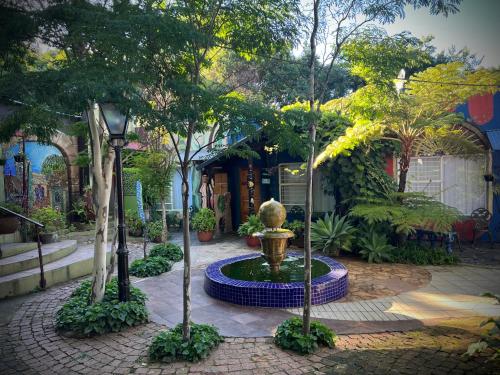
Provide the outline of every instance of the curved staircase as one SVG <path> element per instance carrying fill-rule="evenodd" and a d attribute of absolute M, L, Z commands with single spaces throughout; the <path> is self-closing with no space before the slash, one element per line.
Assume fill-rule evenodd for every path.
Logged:
<path fill-rule="evenodd" d="M 37 245 L 35 241 L 30 243 L 14 243 L 0 244 L 2 255 L 0 259 L 0 298 L 26 294 L 38 289 L 40 274 Z M 87 275 L 92 272 L 93 260 L 93 244 L 78 245 L 76 240 L 65 240 L 55 243 L 42 245 L 42 252 L 45 278 L 47 287 Z"/>

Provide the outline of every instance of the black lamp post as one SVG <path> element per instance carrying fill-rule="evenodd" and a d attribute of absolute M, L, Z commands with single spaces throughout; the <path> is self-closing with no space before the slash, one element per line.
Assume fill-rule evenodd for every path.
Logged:
<path fill-rule="evenodd" d="M 123 182 L 121 150 L 125 143 L 125 138 L 128 122 L 128 114 L 123 116 L 113 103 L 105 103 L 100 105 L 100 109 L 110 136 L 111 143 L 115 152 L 115 168 L 118 214 L 118 247 L 117 251 L 118 261 L 118 273 L 119 301 L 124 302 L 129 300 L 130 289 L 129 284 L 128 261 L 128 250 L 126 244 L 126 237 L 124 211 Z"/>

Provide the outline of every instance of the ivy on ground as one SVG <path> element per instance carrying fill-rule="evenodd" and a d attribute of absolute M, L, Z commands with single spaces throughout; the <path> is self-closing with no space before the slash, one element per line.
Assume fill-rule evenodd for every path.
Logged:
<path fill-rule="evenodd" d="M 182 360 L 194 362 L 207 357 L 213 349 L 217 347 L 224 340 L 219 334 L 217 328 L 211 325 L 191 323 L 191 335 L 189 341 L 183 341 L 182 334 L 182 324 L 179 324 L 170 330 L 163 331 L 153 339 L 151 346 L 149 348 L 149 358 L 154 361 L 171 362 L 178 360 Z"/>
<path fill-rule="evenodd" d="M 171 243 L 161 243 L 163 244 L 158 244 L 153 247 L 149 255 L 152 257 L 160 256 L 165 258 L 170 261 L 177 262 L 183 259 L 183 252 L 179 245 Z"/>
<path fill-rule="evenodd" d="M 139 277 L 146 277 L 157 276 L 165 272 L 169 272 L 172 267 L 172 262 L 165 258 L 161 256 L 152 256 L 145 259 L 137 259 L 133 261 L 129 268 L 130 274 Z"/>
<path fill-rule="evenodd" d="M 307 336 L 302 333 L 302 320 L 296 316 L 285 321 L 279 325 L 274 339 L 277 346 L 286 349 L 292 350 L 301 354 L 309 354 L 314 352 L 321 345 L 326 346 L 331 348 L 335 346 L 336 337 L 337 337 L 333 330 L 318 321 L 311 322 L 310 327 L 310 332 Z"/>
<path fill-rule="evenodd" d="M 129 327 L 148 322 L 148 313 L 145 305 L 146 295 L 136 287 L 130 287 L 130 299 L 126 302 L 120 302 L 118 298 L 118 284 L 115 277 L 111 282 L 107 284 L 104 297 L 102 301 L 93 304 L 89 304 L 91 289 L 91 280 L 83 281 L 80 286 L 74 291 L 67 302 L 60 308 L 56 314 L 56 326 L 57 330 L 79 336 L 88 336 L 110 332 L 118 332 Z"/>

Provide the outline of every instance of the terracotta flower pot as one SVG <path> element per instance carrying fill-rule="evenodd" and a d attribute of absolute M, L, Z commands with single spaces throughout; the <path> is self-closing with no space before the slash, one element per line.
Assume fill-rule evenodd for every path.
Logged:
<path fill-rule="evenodd" d="M 246 236 L 245 238 L 247 246 L 252 247 L 256 247 L 260 246 L 260 241 L 258 238 L 251 236 Z"/>
<path fill-rule="evenodd" d="M 0 217 L 0 234 L 7 234 L 14 233 L 19 227 L 20 223 L 18 219 L 14 216 L 6 216 L 4 217 Z"/>
<path fill-rule="evenodd" d="M 201 232 L 197 232 L 197 236 L 199 241 L 202 242 L 207 242 L 213 239 L 213 232 L 211 231 L 203 231 Z"/>

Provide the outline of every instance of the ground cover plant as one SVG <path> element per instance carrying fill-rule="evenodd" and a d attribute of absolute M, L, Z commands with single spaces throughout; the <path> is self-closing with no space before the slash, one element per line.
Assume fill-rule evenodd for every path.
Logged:
<path fill-rule="evenodd" d="M 207 357 L 213 349 L 217 347 L 224 340 L 219 334 L 217 328 L 211 325 L 201 324 L 196 324 L 191 322 L 190 327 L 191 331 L 190 339 L 186 341 L 183 340 L 182 333 L 182 324 L 179 324 L 172 329 L 162 332 L 154 338 L 149 349 L 149 358 L 154 361 L 171 362 L 178 360 L 184 360 L 194 362 Z"/>
<path fill-rule="evenodd" d="M 110 283 L 106 285 L 104 297 L 100 302 L 90 304 L 91 284 L 90 280 L 84 281 L 71 295 L 69 299 L 58 311 L 56 315 L 56 327 L 59 331 L 73 334 L 79 336 L 88 336 L 110 332 L 117 332 L 127 328 L 133 326 L 148 322 L 148 313 L 145 305 L 146 297 L 144 293 L 135 287 L 130 286 L 130 300 L 126 302 L 119 302 L 118 297 L 118 286 L 117 279 L 113 278 Z"/>
<path fill-rule="evenodd" d="M 500 360 L 500 317 L 495 318 L 491 317 L 484 321 L 480 323 L 480 327 L 488 327 L 488 328 L 479 341 L 469 345 L 467 351 L 462 355 L 465 356 L 472 357 L 476 355 L 485 351 L 490 350 L 492 353 L 490 360 Z M 487 297 L 496 299 L 496 304 L 500 303 L 500 296 L 488 292 L 482 294 L 483 297 Z"/>
<path fill-rule="evenodd" d="M 453 254 L 449 254 L 445 249 L 440 247 L 432 248 L 432 247 L 417 243 L 413 241 L 409 241 L 404 244 L 392 250 L 392 262 L 397 263 L 402 263 L 420 265 L 451 265 L 456 264 L 460 261 L 457 256 Z"/>
<path fill-rule="evenodd" d="M 162 244 L 158 244 L 153 247 L 150 252 L 150 257 L 162 257 L 168 260 L 173 262 L 177 262 L 183 259 L 183 254 L 182 250 L 179 245 L 171 243 L 164 243 Z"/>
<path fill-rule="evenodd" d="M 309 334 L 304 335 L 302 331 L 303 329 L 303 323 L 301 319 L 297 317 L 294 317 L 286 320 L 278 326 L 274 340 L 276 345 L 284 349 L 292 350 L 301 354 L 309 354 L 314 352 L 321 345 L 331 348 L 335 346 L 335 342 L 337 337 L 333 330 L 318 321 L 314 321 L 310 323 L 310 330 Z"/>
<path fill-rule="evenodd" d="M 151 256 L 145 259 L 137 259 L 133 261 L 129 268 L 130 274 L 139 277 L 148 277 L 157 276 L 165 272 L 169 272 L 172 267 L 172 262 L 166 258 L 161 256 Z"/>

